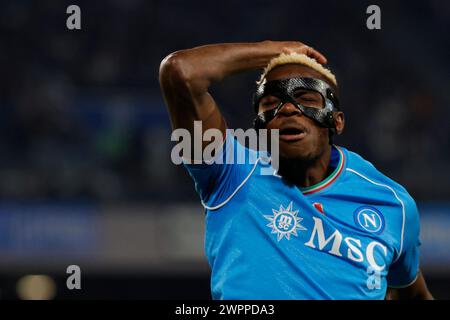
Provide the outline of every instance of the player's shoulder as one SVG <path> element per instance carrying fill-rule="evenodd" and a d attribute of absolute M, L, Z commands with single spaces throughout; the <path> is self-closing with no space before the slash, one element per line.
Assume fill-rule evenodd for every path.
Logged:
<path fill-rule="evenodd" d="M 231 131 L 227 131 L 226 139 L 213 160 L 209 162 L 203 172 L 207 174 L 207 179 L 211 180 L 206 185 L 206 190 L 196 186 L 197 190 L 201 195 L 202 203 L 206 209 L 215 210 L 221 208 L 234 199 L 235 195 L 247 186 L 249 181 L 253 176 L 260 175 L 263 170 L 263 162 L 265 167 L 270 167 L 270 154 L 266 151 L 260 151 L 250 148 L 245 145 L 245 139 L 241 139 Z M 213 171 L 212 176 L 209 171 Z"/>
<path fill-rule="evenodd" d="M 365 187 L 379 195 L 384 195 L 386 200 L 390 200 L 401 204 L 410 212 L 417 211 L 416 204 L 413 198 L 409 193 L 406 188 L 383 173 L 375 167 L 375 165 L 357 153 L 342 147 L 340 147 L 345 152 L 347 159 L 346 171 L 353 181 L 363 183 Z"/>

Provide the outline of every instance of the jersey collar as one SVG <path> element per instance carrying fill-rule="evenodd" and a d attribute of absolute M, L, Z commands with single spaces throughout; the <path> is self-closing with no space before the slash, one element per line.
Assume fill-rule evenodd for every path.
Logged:
<path fill-rule="evenodd" d="M 341 174 L 343 170 L 345 163 L 345 155 L 343 151 L 339 146 L 333 145 L 332 150 L 330 164 L 332 165 L 337 162 L 335 169 L 327 178 L 320 182 L 314 185 L 308 187 L 300 188 L 300 189 L 304 195 L 310 195 L 320 191 L 330 186 Z"/>

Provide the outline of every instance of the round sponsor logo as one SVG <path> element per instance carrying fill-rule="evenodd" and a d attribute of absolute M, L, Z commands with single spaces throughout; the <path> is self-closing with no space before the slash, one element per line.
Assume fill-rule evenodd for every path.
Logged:
<path fill-rule="evenodd" d="M 275 228 L 280 232 L 284 232 L 288 233 L 292 232 L 295 228 L 297 223 L 295 218 L 297 218 L 290 212 L 281 212 L 281 213 L 275 216 L 274 223 Z"/>
<path fill-rule="evenodd" d="M 301 223 L 304 218 L 298 217 L 298 210 L 293 210 L 293 202 L 291 202 L 286 209 L 281 204 L 279 210 L 272 209 L 273 215 L 263 215 L 269 222 L 266 226 L 272 229 L 272 234 L 277 234 L 277 240 L 280 241 L 285 237 L 288 240 L 290 240 L 291 235 L 298 236 L 297 231 L 306 230 L 306 229 Z"/>
<path fill-rule="evenodd" d="M 354 215 L 355 224 L 359 226 L 362 229 L 366 231 L 372 233 L 379 234 L 384 231 L 385 225 L 385 221 L 383 216 L 379 210 L 374 207 L 370 206 L 361 206 L 355 210 Z"/>

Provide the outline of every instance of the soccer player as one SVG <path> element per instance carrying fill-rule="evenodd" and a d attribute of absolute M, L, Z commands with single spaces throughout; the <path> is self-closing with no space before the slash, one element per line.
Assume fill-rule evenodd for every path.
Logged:
<path fill-rule="evenodd" d="M 184 164 L 194 181 L 206 213 L 205 249 L 211 269 L 211 289 L 213 299 L 432 299 L 419 268 L 419 220 L 418 211 L 414 201 L 404 188 L 381 173 L 369 162 L 354 152 L 333 144 L 332 135 L 342 133 L 344 126 L 344 115 L 339 106 L 336 77 L 324 65 L 327 61 L 321 53 L 299 42 L 264 41 L 256 43 L 237 43 L 207 45 L 172 53 L 162 61 L 160 69 L 160 83 L 174 129 L 181 128 L 194 132 L 194 121 L 202 121 L 202 130 L 217 129 L 223 134 L 223 146 L 215 157 L 222 157 L 231 152 L 238 154 L 247 153 L 256 161 L 240 164 L 206 160 L 199 164 Z M 255 128 L 279 129 L 279 166 L 273 166 L 262 151 L 247 149 L 227 132 L 226 123 L 214 99 L 208 91 L 211 84 L 235 73 L 264 68 L 255 96 Z M 263 166 L 273 174 L 262 173 Z M 209 142 L 203 142 L 204 149 Z"/>

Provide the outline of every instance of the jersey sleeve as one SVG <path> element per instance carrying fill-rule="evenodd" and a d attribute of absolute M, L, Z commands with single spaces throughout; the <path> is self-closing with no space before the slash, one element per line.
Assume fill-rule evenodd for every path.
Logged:
<path fill-rule="evenodd" d="M 405 205 L 405 218 L 403 223 L 404 227 L 403 234 L 403 245 L 398 259 L 390 266 L 387 278 L 389 287 L 398 288 L 407 287 L 415 281 L 417 277 L 419 269 L 420 235 L 420 225 L 418 209 L 413 199 L 409 198 Z"/>
<path fill-rule="evenodd" d="M 226 138 L 219 151 L 212 160 L 202 162 L 201 164 L 190 164 L 184 163 L 185 167 L 194 181 L 196 190 L 200 197 L 203 205 L 208 209 L 212 209 L 226 202 L 246 179 L 250 176 L 256 165 L 257 159 L 257 152 L 242 146 L 231 133 L 227 132 Z"/>

